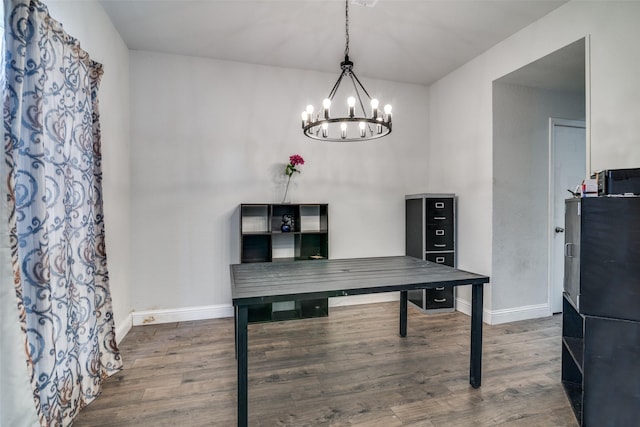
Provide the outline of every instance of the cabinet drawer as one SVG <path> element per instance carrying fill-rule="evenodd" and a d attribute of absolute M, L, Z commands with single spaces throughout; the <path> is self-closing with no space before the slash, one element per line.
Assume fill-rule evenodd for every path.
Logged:
<path fill-rule="evenodd" d="M 448 288 L 444 288 L 426 289 L 426 309 L 437 309 L 454 308 L 454 291 L 452 286 Z"/>
<path fill-rule="evenodd" d="M 439 251 L 454 250 L 454 245 L 453 228 L 452 224 L 428 224 L 426 228 L 426 251 Z"/>
<path fill-rule="evenodd" d="M 454 252 L 447 253 L 427 253 L 425 257 L 426 260 L 429 261 L 453 267 L 456 265 L 454 265 L 455 257 Z"/>
<path fill-rule="evenodd" d="M 432 199 L 426 199 L 426 220 L 427 224 L 453 223 L 453 207 L 454 199 L 450 198 L 436 198 Z"/>

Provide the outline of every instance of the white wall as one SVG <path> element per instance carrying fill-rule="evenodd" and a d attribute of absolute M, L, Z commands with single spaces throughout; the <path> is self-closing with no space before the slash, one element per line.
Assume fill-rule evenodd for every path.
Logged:
<path fill-rule="evenodd" d="M 48 0 L 47 3 L 51 16 L 63 24 L 64 29 L 79 40 L 83 49 L 88 52 L 92 59 L 102 63 L 104 71 L 99 90 L 99 103 L 102 137 L 103 198 L 104 202 L 107 253 L 110 282 L 118 341 L 123 338 L 131 324 L 130 314 L 131 309 L 130 288 L 131 263 L 130 236 L 131 232 L 130 173 L 130 157 L 129 62 L 128 49 L 101 6 L 96 0 L 86 1 Z"/>
<path fill-rule="evenodd" d="M 494 316 L 501 310 L 510 310 L 511 321 L 514 316 L 530 317 L 548 315 L 548 239 L 550 226 L 548 220 L 549 150 L 549 117 L 585 120 L 585 95 L 539 89 L 499 83 L 495 83 L 493 93 L 493 172 L 493 208 L 492 309 Z"/>
<path fill-rule="evenodd" d="M 590 89 L 587 93 L 587 127 L 591 134 L 592 171 L 603 168 L 634 167 L 640 166 L 640 144 L 636 143 L 640 130 L 639 112 L 640 86 L 640 50 L 633 48 L 634 41 L 640 39 L 640 28 L 637 24 L 640 13 L 640 2 L 622 2 L 608 1 L 594 2 L 572 1 L 492 48 L 430 87 L 430 138 L 432 142 L 427 159 L 430 183 L 449 182 L 453 191 L 459 194 L 459 267 L 487 274 L 492 274 L 492 237 L 497 225 L 492 223 L 492 190 L 493 184 L 492 81 L 590 34 L 591 43 Z M 485 311 L 491 319 L 492 303 L 500 291 L 491 284 L 486 287 Z M 522 301 L 499 300 L 501 310 L 521 304 Z M 515 279 L 512 285 L 515 293 L 523 289 Z M 468 301 L 469 293 L 462 290 L 460 295 L 464 302 Z"/>
<path fill-rule="evenodd" d="M 404 194 L 425 191 L 427 140 L 425 129 L 428 91 L 425 87 L 364 79 L 365 86 L 383 102 L 394 104 L 394 132 L 386 138 L 366 143 L 334 143 L 313 141 L 303 136 L 300 127 L 300 113 L 308 103 L 319 106 L 338 76 L 330 74 L 148 52 L 131 51 L 132 176 L 133 306 L 136 311 L 165 310 L 205 306 L 230 307 L 229 264 L 239 262 L 238 204 L 245 202 L 280 202 L 285 184 L 284 167 L 289 155 L 298 153 L 306 159 L 301 173 L 292 179 L 291 202 L 329 202 L 330 237 L 329 252 L 332 258 L 404 254 Z M 333 108 L 339 108 L 341 101 L 336 97 Z"/>

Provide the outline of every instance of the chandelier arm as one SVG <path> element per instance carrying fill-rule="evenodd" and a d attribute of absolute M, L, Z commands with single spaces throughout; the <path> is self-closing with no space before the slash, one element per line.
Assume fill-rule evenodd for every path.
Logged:
<path fill-rule="evenodd" d="M 345 74 L 346 70 L 343 70 L 340 75 L 329 94 L 328 99 L 332 101 L 333 101 L 333 97 L 334 97 L 340 85 L 341 81 Z"/>
<path fill-rule="evenodd" d="M 351 70 L 351 74 L 355 79 L 364 92 L 371 101 L 371 97 L 362 84 L 353 70 Z"/>
<path fill-rule="evenodd" d="M 353 84 L 355 91 L 363 113 L 363 116 L 366 117 L 366 112 L 360 93 L 356 84 L 356 80 L 359 83 L 362 89 L 369 98 L 370 100 L 370 97 L 364 88 L 357 79 L 357 78 L 352 71 L 350 75 L 351 80 Z M 373 130 L 370 123 L 366 123 L 369 130 L 370 135 L 374 135 Z"/>

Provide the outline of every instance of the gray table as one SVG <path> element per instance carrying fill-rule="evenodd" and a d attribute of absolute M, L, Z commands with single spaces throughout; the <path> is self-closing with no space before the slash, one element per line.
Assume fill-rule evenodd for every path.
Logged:
<path fill-rule="evenodd" d="M 475 388 L 480 387 L 481 381 L 483 285 L 489 282 L 489 277 L 406 256 L 368 258 L 236 264 L 230 266 L 231 272 L 232 298 L 235 311 L 237 366 L 237 383 L 238 427 L 248 426 L 248 310 L 251 305 L 284 301 L 299 300 L 400 291 L 400 304 L 399 335 L 405 338 L 407 330 L 407 294 L 409 290 L 466 285 L 472 285 L 471 341 L 470 356 L 470 384 Z"/>

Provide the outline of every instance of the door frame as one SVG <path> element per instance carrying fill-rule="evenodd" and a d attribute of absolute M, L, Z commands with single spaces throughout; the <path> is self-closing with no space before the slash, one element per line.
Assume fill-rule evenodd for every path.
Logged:
<path fill-rule="evenodd" d="M 587 129 L 587 121 L 562 119 L 549 117 L 548 172 L 548 179 L 547 202 L 548 212 L 547 216 L 548 220 L 548 236 L 547 289 L 548 297 L 547 302 L 549 310 L 549 314 L 553 315 L 552 303 L 553 263 L 553 254 L 554 256 L 553 246 L 555 234 L 554 223 L 555 202 L 554 197 L 555 178 L 554 155 L 556 142 L 554 128 L 557 126 L 581 128 L 585 129 L 585 158 L 586 162 L 585 167 L 586 174 L 585 178 L 590 175 L 590 166 L 589 139 Z"/>

